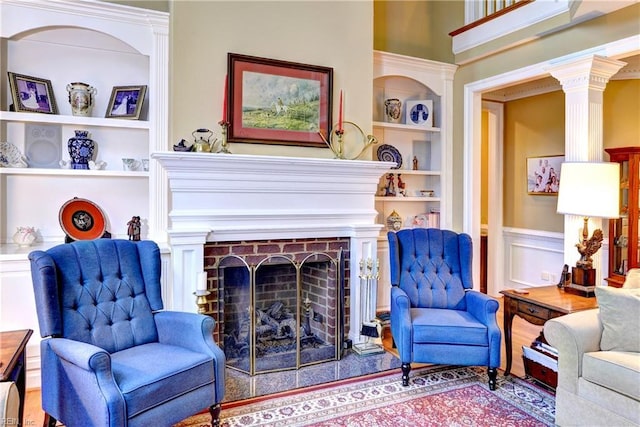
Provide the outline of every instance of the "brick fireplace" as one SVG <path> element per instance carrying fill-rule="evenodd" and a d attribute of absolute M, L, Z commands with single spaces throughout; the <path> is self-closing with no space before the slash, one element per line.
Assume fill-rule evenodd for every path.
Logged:
<path fill-rule="evenodd" d="M 361 323 L 360 302 L 365 300 L 358 286 L 348 285 L 359 281 L 357 268 L 349 268 L 364 259 L 376 259 L 378 239 L 382 226 L 376 223 L 375 196 L 380 178 L 394 163 L 387 162 L 247 155 L 200 153 L 163 152 L 150 155 L 159 162 L 167 176 L 170 206 L 168 236 L 171 255 L 170 268 L 171 274 L 165 297 L 167 308 L 185 311 L 196 311 L 194 293 L 199 272 L 208 271 L 208 291 L 218 292 L 214 270 L 218 261 L 229 253 L 245 257 L 248 264 L 257 262 L 268 252 L 299 258 L 313 250 L 330 251 L 346 247 L 345 331 L 354 343 L 362 342 L 359 332 Z M 219 305 L 225 300 L 213 293 L 208 300 L 208 312 L 215 317 L 222 309 Z M 374 286 L 369 297 L 375 302 L 376 290 Z M 222 339 L 219 324 L 217 339 Z M 366 314 L 372 318 L 376 313 Z"/>

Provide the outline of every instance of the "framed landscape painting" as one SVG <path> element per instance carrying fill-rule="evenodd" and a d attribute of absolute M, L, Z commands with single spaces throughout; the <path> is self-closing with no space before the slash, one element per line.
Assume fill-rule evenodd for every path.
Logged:
<path fill-rule="evenodd" d="M 296 63 L 229 53 L 228 58 L 229 93 L 226 108 L 229 116 L 224 118 L 229 122 L 228 140 L 232 142 L 240 142 L 327 147 L 320 135 L 329 135 L 331 123 L 332 90 L 333 68 Z"/>
<path fill-rule="evenodd" d="M 533 157 L 527 158 L 527 187 L 529 195 L 557 195 L 560 182 L 560 171 L 561 165 L 564 161 L 565 157 L 560 154 L 555 156 Z"/>

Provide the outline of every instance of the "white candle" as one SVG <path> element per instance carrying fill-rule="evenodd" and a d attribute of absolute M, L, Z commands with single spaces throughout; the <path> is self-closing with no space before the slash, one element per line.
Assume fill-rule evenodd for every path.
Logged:
<path fill-rule="evenodd" d="M 204 271 L 198 273 L 197 278 L 197 291 L 203 291 L 207 290 L 207 273 Z"/>

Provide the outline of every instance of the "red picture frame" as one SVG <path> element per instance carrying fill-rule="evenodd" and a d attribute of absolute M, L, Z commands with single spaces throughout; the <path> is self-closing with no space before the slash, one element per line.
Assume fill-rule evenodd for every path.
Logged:
<path fill-rule="evenodd" d="M 228 58 L 229 93 L 227 105 L 229 127 L 227 139 L 231 142 L 240 142 L 319 147 L 327 147 L 320 134 L 329 135 L 331 125 L 333 68 L 229 53 Z"/>

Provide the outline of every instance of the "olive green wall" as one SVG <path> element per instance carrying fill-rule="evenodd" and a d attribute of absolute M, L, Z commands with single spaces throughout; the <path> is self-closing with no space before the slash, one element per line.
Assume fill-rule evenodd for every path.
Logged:
<path fill-rule="evenodd" d="M 503 218 L 505 226 L 510 227 L 558 232 L 564 232 L 564 216 L 556 213 L 557 198 L 552 196 L 528 195 L 526 185 L 526 159 L 530 157 L 564 155 L 565 103 L 565 92 L 557 91 L 551 93 L 522 99 L 505 103 L 504 132 L 504 174 L 505 178 L 503 187 L 505 204 Z M 640 145 L 640 80 L 611 80 L 607 85 L 603 94 L 603 144 L 604 148 Z M 603 159 L 608 160 L 606 153 Z"/>
<path fill-rule="evenodd" d="M 450 63 L 454 63 L 454 56 L 452 52 L 452 39 L 448 34 L 464 25 L 464 0 L 437 1 L 431 0 L 399 1 L 389 0 L 374 0 L 374 49 L 410 56 Z"/>
<path fill-rule="evenodd" d="M 150 9 L 163 12 L 169 12 L 170 8 L 169 4 L 171 0 L 109 0 L 109 2 L 114 3 L 143 8 Z"/>
<path fill-rule="evenodd" d="M 527 181 L 526 158 L 533 157 L 564 155 L 565 114 L 564 91 L 554 92 L 505 103 L 504 114 L 504 174 L 503 193 L 505 202 L 503 220 L 504 225 L 508 227 L 543 230 L 555 232 L 562 232 L 564 228 L 564 216 L 556 213 L 557 196 L 529 195 L 527 191 Z"/>
<path fill-rule="evenodd" d="M 461 208 L 463 204 L 464 114 L 464 86 L 470 83 L 523 68 L 535 64 L 572 54 L 639 34 L 640 20 L 640 4 L 635 4 L 605 16 L 593 19 L 576 26 L 551 34 L 542 36 L 538 39 L 462 66 L 457 70 L 454 81 L 454 93 L 453 106 L 454 110 L 453 131 L 453 183 L 454 229 L 462 229 L 463 212 Z M 605 100 L 605 130 L 605 142 L 608 138 L 607 132 L 622 132 L 608 128 L 608 110 L 620 109 L 621 114 L 635 114 L 629 123 L 638 123 L 638 108 L 632 109 L 639 104 L 637 100 L 628 103 L 616 100 L 608 108 Z M 540 207 L 537 212 L 521 212 L 517 223 L 526 228 L 554 231 L 563 231 L 554 223 L 537 225 Z M 514 225 L 516 221 L 516 203 L 511 202 L 509 195 L 505 193 L 505 226 Z M 505 159 L 505 170 L 504 181 L 516 185 L 518 180 L 517 176 L 509 175 L 508 162 L 518 162 L 521 158 Z M 535 201 L 536 205 L 549 203 L 545 212 L 549 217 L 556 214 L 550 202 Z M 545 140 L 557 138 L 555 130 L 535 136 Z M 563 108 L 558 114 L 559 119 L 565 117 Z M 627 134 L 633 134 L 634 130 L 629 130 Z M 517 190 L 511 189 L 512 194 Z M 558 96 L 563 97 L 559 92 Z"/>

